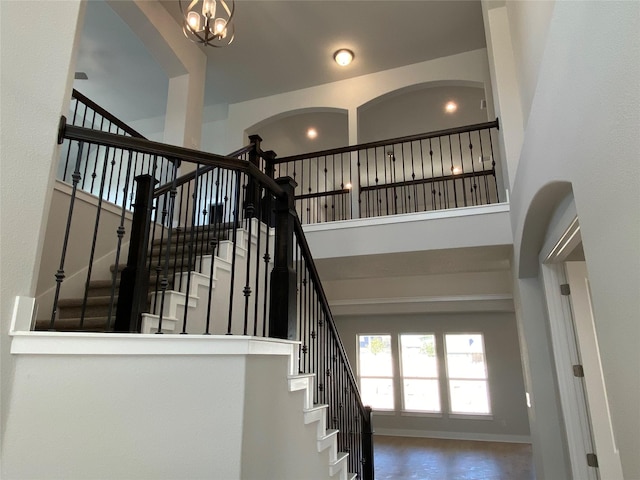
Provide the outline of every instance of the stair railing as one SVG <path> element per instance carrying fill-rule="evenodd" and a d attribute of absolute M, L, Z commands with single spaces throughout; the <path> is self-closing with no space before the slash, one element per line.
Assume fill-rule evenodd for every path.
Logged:
<path fill-rule="evenodd" d="M 366 479 L 373 479 L 373 458 L 371 410 L 362 404 L 357 384 L 336 327 L 294 205 L 295 180 L 286 177 L 275 180 L 259 170 L 276 154 L 259 151 L 259 139 L 254 137 L 252 147 L 235 153 L 241 158 L 233 158 L 75 126 L 62 123 L 60 137 L 79 143 L 79 149 L 101 147 L 123 152 L 129 159 L 136 154 L 171 160 L 170 182 L 155 188 L 158 181 L 152 168 L 150 173 L 136 176 L 136 192 L 128 260 L 120 280 L 114 331 L 158 333 L 236 334 L 274 337 L 300 341 L 299 372 L 316 374 L 315 403 L 328 405 L 328 426 L 338 430 L 338 449 L 349 453 L 349 470 Z M 229 279 L 229 291 L 220 292 L 216 283 L 224 274 Z M 118 256 L 124 248 L 122 242 L 125 226 L 118 226 Z M 193 170 L 178 178 L 178 170 L 188 166 Z M 114 289 L 119 266 L 117 261 L 113 269 Z M 204 315 L 191 315 L 199 309 Z"/>
<path fill-rule="evenodd" d="M 315 152 L 273 159 L 274 176 L 291 176 L 297 182 L 296 207 L 304 224 L 327 222 L 359 218 L 438 210 L 499 203 L 501 194 L 496 169 L 498 151 L 494 146 L 500 121 L 495 121 Z"/>
<path fill-rule="evenodd" d="M 316 373 L 316 380 L 314 398 L 315 403 L 328 404 L 328 424 L 330 428 L 337 429 L 339 450 L 349 453 L 348 463 L 350 472 L 358 472 L 359 478 L 374 479 L 373 446 L 373 433 L 371 421 L 371 408 L 363 405 L 357 382 L 335 324 L 334 319 L 299 218 L 295 214 L 293 221 L 295 239 L 294 246 L 294 258 L 295 284 L 297 288 L 296 305 L 298 338 L 301 342 L 299 361 L 299 372 L 304 373 Z"/>
<path fill-rule="evenodd" d="M 114 141 L 94 141 L 93 137 L 100 133 L 111 135 L 111 139 L 135 139 L 143 143 L 147 140 L 74 90 L 73 110 L 77 123 L 94 124 L 94 115 L 103 130 L 95 130 L 66 124 L 66 118 L 61 119 L 60 138 L 63 154 L 61 168 L 69 170 L 68 204 L 55 206 L 58 210 L 66 208 L 67 213 L 60 245 L 60 259 L 51 288 L 51 314 L 45 326 L 44 321 L 37 321 L 36 328 L 54 330 L 79 330 L 114 331 L 119 294 L 121 259 L 126 258 L 127 248 L 131 241 L 133 199 L 140 194 L 135 178 L 149 177 L 153 185 L 176 178 L 180 164 L 178 159 L 147 152 L 141 149 L 119 148 Z M 82 192 L 83 183 L 93 170 L 101 173 L 95 184 L 96 195 L 89 197 Z M 67 134 L 75 127 L 88 132 L 88 137 L 73 141 Z M 255 146 L 250 145 L 227 156 L 241 158 Z M 108 270 L 113 265 L 109 278 L 93 270 L 99 263 Z M 152 202 L 151 211 L 155 226 L 157 206 Z M 129 296 L 129 289 L 121 289 L 125 296 Z M 143 195 L 136 203 L 145 200 Z"/>
<path fill-rule="evenodd" d="M 134 178 L 139 175 L 148 174 L 153 170 L 156 178 L 163 183 L 167 182 L 172 169 L 171 160 L 164 158 L 153 158 L 140 152 L 135 152 L 131 158 L 124 157 L 124 151 L 116 152 L 111 149 L 85 145 L 81 167 L 78 172 L 74 169 L 78 155 L 78 143 L 66 142 L 61 149 L 61 155 L 57 175 L 58 179 L 69 184 L 74 184 L 74 175 L 80 179 L 75 181 L 77 190 L 86 192 L 99 198 L 103 201 L 118 205 L 124 203 L 127 209 L 131 211 L 134 198 Z M 137 138 L 145 138 L 143 135 L 93 101 L 74 89 L 66 122 L 71 125 Z"/>

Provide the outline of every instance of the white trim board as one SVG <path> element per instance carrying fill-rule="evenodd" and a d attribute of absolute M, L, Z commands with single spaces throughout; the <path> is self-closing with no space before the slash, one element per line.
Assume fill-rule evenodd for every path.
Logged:
<path fill-rule="evenodd" d="M 41 332 L 12 332 L 11 354 L 42 355 L 112 355 L 117 356 L 134 355 L 138 356 L 151 355 L 187 355 L 191 356 L 206 355 L 291 355 L 293 347 L 300 342 L 259 337 L 226 335 L 171 335 L 107 333 L 61 332 Z"/>
<path fill-rule="evenodd" d="M 509 203 L 498 203 L 500 204 L 485 205 L 455 208 L 435 211 L 410 213 L 387 216 L 371 217 L 356 219 L 328 222 L 304 225 L 303 229 L 305 233 L 332 230 L 355 228 L 366 226 L 386 225 L 395 224 L 417 222 L 436 219 L 460 217 L 508 212 L 510 211 L 510 207 Z"/>
<path fill-rule="evenodd" d="M 492 301 L 507 300 L 513 301 L 513 296 L 510 294 L 479 294 L 477 295 L 461 295 L 439 296 L 403 297 L 375 298 L 347 299 L 330 301 L 330 306 L 374 305 L 387 304 L 420 303 L 462 302 Z"/>
<path fill-rule="evenodd" d="M 374 418 L 374 435 L 422 438 L 479 441 L 509 443 L 516 443 L 531 444 L 531 440 L 530 436 L 524 435 L 512 435 L 464 432 L 452 432 L 394 429 L 376 428 Z"/>
<path fill-rule="evenodd" d="M 480 294 L 475 295 L 428 296 L 420 297 L 370 298 L 358 299 L 346 299 L 330 301 L 330 305 L 334 315 L 386 314 L 393 313 L 421 313 L 474 312 L 478 311 L 487 312 L 514 312 L 514 306 L 512 294 Z"/>

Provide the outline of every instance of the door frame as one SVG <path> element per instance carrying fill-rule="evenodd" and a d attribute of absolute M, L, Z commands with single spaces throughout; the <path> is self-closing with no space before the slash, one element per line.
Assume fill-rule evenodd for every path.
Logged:
<path fill-rule="evenodd" d="M 574 274 L 570 283 L 567 268 L 568 258 L 581 242 L 580 225 L 573 203 L 563 218 L 559 219 L 554 230 L 550 224 L 544 247 L 540 253 L 539 259 L 549 318 L 549 327 L 570 460 L 574 478 L 587 479 L 623 479 L 618 449 L 615 444 L 598 349 L 593 313 L 589 299 L 588 280 L 584 261 L 584 280 L 576 283 Z M 597 453 L 599 468 L 587 467 L 586 453 Z M 585 378 L 575 378 L 572 366 L 577 364 L 585 365 Z M 572 295 L 562 295 L 560 285 L 569 284 Z"/>

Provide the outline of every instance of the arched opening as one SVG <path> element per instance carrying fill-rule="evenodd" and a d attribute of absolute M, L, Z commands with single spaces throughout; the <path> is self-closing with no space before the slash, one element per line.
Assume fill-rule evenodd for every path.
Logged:
<path fill-rule="evenodd" d="M 480 82 L 460 81 L 438 81 L 419 84 L 393 91 L 369 101 L 358 108 L 358 135 L 359 143 L 363 143 L 397 137 L 486 122 L 488 118 L 485 99 L 484 85 Z"/>
<path fill-rule="evenodd" d="M 262 150 L 274 150 L 278 156 L 282 157 L 315 151 L 341 147 L 348 144 L 348 111 L 341 109 L 320 107 L 303 109 L 285 112 L 263 120 L 249 127 L 244 131 L 247 136 L 257 134 L 263 139 Z M 315 130 L 315 136 L 311 132 Z"/>

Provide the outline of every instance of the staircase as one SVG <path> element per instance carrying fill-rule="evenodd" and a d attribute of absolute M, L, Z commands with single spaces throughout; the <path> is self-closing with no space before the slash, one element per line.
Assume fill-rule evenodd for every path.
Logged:
<path fill-rule="evenodd" d="M 226 313 L 232 300 L 237 315 L 241 315 L 244 298 L 242 288 L 236 288 L 233 299 L 229 299 L 230 281 L 234 252 L 236 257 L 236 268 L 238 272 L 245 272 L 248 251 L 253 248 L 252 255 L 262 257 L 267 253 L 265 243 L 258 249 L 258 230 L 263 235 L 273 235 L 273 231 L 257 219 L 252 219 L 251 236 L 247 228 L 240 228 L 233 232 L 227 231 L 217 233 L 218 241 L 207 227 L 196 227 L 194 231 L 192 249 L 197 255 L 192 255 L 191 271 L 188 267 L 189 248 L 188 243 L 191 239 L 191 229 L 186 229 L 179 234 L 188 242 L 183 244 L 179 239 L 169 250 L 169 287 L 165 295 L 164 315 L 162 333 L 181 333 L 184 310 L 188 309 L 189 320 L 187 333 L 204 334 L 209 287 L 213 287 L 211 301 L 217 311 Z M 314 404 L 315 374 L 298 374 L 298 347 L 292 344 L 288 362 L 287 384 L 289 393 L 301 397 L 303 417 L 303 430 L 307 426 L 315 427 L 315 446 L 319 455 L 327 458 L 328 476 L 317 477 L 341 480 L 352 480 L 357 478 L 357 474 L 348 472 L 348 453 L 340 452 L 338 446 L 338 429 L 327 429 L 328 404 Z M 59 318 L 56 322 L 56 330 L 64 331 L 107 332 L 112 289 L 112 282 L 102 280 L 90 281 L 86 302 L 84 320 L 81 320 L 84 298 L 60 299 L 59 304 Z M 163 265 L 167 258 L 167 239 L 153 241 L 151 248 L 149 292 L 150 312 L 159 312 L 162 295 L 156 290 L 159 280 L 157 267 Z M 142 333 L 157 333 L 159 320 L 158 313 L 144 313 Z M 116 273 L 115 294 L 110 312 L 115 315 L 118 300 L 119 274 L 125 266 L 121 264 L 110 268 L 112 274 Z M 215 315 L 210 330 L 217 333 L 226 329 L 227 319 L 225 314 L 218 321 Z M 48 330 L 49 321 L 38 321 L 35 330 Z M 259 318 L 258 327 L 262 329 L 265 318 Z M 188 298 L 186 292 L 189 281 L 190 285 Z M 235 326 L 243 322 L 232 322 Z"/>
<path fill-rule="evenodd" d="M 248 438 L 247 456 L 254 452 L 275 471 L 286 471 L 296 460 L 285 461 L 287 441 L 307 438 L 328 467 L 328 477 L 313 459 L 313 467 L 272 478 L 373 478 L 373 455 L 371 409 L 364 406 L 295 208 L 295 181 L 288 177 L 274 179 L 273 154 L 260 150 L 259 137 L 251 138 L 251 144 L 225 157 L 62 123 L 59 137 L 68 142 L 64 171 L 72 171 L 68 212 L 55 285 L 49 290 L 53 298 L 52 321 L 38 321 L 35 330 L 110 332 L 119 331 L 144 334 L 95 336 L 108 344 L 148 342 L 154 355 L 164 355 L 163 345 L 174 345 L 168 355 L 203 355 L 215 344 L 215 354 L 228 358 L 224 352 L 239 340 L 260 346 L 258 350 L 231 354 L 260 354 L 264 345 L 287 347 L 293 352 L 288 371 L 289 396 L 275 393 L 285 388 L 287 376 L 270 371 L 254 356 L 254 374 L 237 370 L 256 394 L 245 396 L 238 423 L 258 426 L 247 430 L 278 454 L 262 459 L 261 445 Z M 100 182 L 100 194 L 95 203 L 95 222 L 86 223 L 84 211 L 73 219 L 76 191 L 83 187 L 90 163 Z M 302 408 L 288 410 L 260 393 L 270 391 L 286 405 L 300 395 Z M 118 211 L 101 224 L 102 203 L 114 196 Z M 78 244 L 90 252 L 88 262 L 65 263 L 65 258 L 79 259 Z M 187 364 L 168 362 L 179 384 Z M 81 298 L 59 299 L 66 290 Z M 227 370 L 211 370 L 206 367 L 211 379 Z M 234 376 L 220 383 L 229 386 L 239 378 Z M 303 433 L 294 427 L 296 410 Z M 213 396 L 221 403 L 226 398 L 222 391 Z M 180 175 L 178 168 L 186 164 L 188 173 Z M 291 433 L 284 436 L 281 426 L 286 424 Z M 276 434 L 280 440 L 269 443 L 268 437 Z M 150 335 L 154 333 L 190 335 Z M 108 361 L 103 368 L 112 369 Z M 127 257 L 127 266 L 120 264 Z"/>

